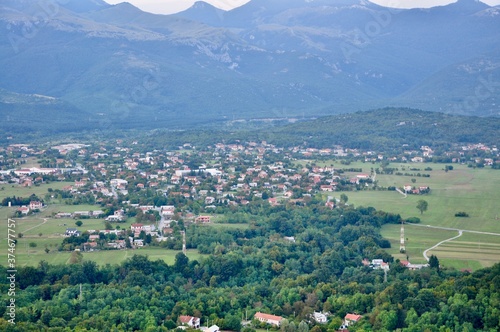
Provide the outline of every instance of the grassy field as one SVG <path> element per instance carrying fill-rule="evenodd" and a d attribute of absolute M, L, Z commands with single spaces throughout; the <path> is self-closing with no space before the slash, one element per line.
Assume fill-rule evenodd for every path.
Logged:
<path fill-rule="evenodd" d="M 432 193 L 425 195 L 410 195 L 406 197 L 394 191 L 361 191 L 345 192 L 349 199 L 348 203 L 357 206 L 371 206 L 384 211 L 400 214 L 403 218 L 418 217 L 424 225 L 488 232 L 500 233 L 500 172 L 489 168 L 479 169 L 469 168 L 465 165 L 453 165 L 453 170 L 445 172 L 443 164 L 422 163 L 398 164 L 389 165 L 404 173 L 414 173 L 429 174 L 429 177 L 386 175 L 377 174 L 376 179 L 381 187 L 410 185 L 415 186 L 429 186 Z M 462 237 L 454 241 L 445 243 L 431 252 L 439 258 L 442 265 L 461 269 L 468 268 L 473 270 L 500 262 L 500 236 L 490 236 L 478 234 L 465 233 Z M 421 252 L 443 240 L 456 236 L 459 232 L 423 228 L 411 229 L 408 225 L 405 234 L 409 241 L 407 245 L 407 253 L 411 261 L 417 263 L 425 262 Z M 382 235 L 391 241 L 393 248 L 388 251 L 397 258 L 406 259 L 406 255 L 399 254 L 400 225 L 385 225 L 382 230 Z M 336 161 L 317 162 L 317 166 L 332 165 L 337 168 L 361 168 L 363 173 L 368 173 L 381 165 L 360 162 L 343 165 Z M 421 215 L 416 206 L 419 199 L 428 201 L 428 210 Z M 469 218 L 456 218 L 455 213 L 464 211 L 469 214 Z M 347 177 L 359 174 L 346 172 Z M 432 168 L 431 172 L 424 170 L 428 167 Z M 411 168 L 420 169 L 412 172 Z M 412 179 L 417 180 L 413 184 Z M 337 197 L 341 194 L 335 193 Z"/>
<path fill-rule="evenodd" d="M 19 197 L 28 197 L 33 194 L 37 195 L 38 197 L 43 198 L 48 192 L 48 188 L 57 189 L 61 189 L 65 187 L 75 183 L 69 182 L 52 182 L 39 185 L 28 187 L 22 187 L 17 185 L 9 184 L 0 184 L 0 201 L 6 197 L 10 197 L 14 196 Z"/>
<path fill-rule="evenodd" d="M 118 264 L 136 254 L 141 255 L 147 255 L 149 259 L 153 261 L 158 260 L 162 260 L 168 264 L 173 266 L 175 259 L 175 255 L 180 252 L 157 247 L 123 250 L 108 250 L 89 252 L 82 252 L 83 259 L 94 261 L 99 265 L 112 264 L 110 265 Z M 36 266 L 42 260 L 52 264 L 67 264 L 71 256 L 71 252 L 59 252 L 53 249 L 50 253 L 45 253 L 44 248 L 30 248 L 26 246 L 27 240 L 21 239 L 16 248 L 16 266 Z M 190 260 L 195 260 L 203 256 L 195 250 L 188 250 L 186 254 Z M 0 259 L 1 262 L 7 262 L 7 255 L 2 252 Z M 58 243 L 61 243 L 59 238 Z"/>

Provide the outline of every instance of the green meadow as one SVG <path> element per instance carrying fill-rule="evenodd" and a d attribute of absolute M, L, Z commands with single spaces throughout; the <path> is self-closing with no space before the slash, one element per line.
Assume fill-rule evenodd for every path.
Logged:
<path fill-rule="evenodd" d="M 39 185 L 35 185 L 30 187 L 23 187 L 18 185 L 12 184 L 0 184 L 0 201 L 6 197 L 10 197 L 14 196 L 19 197 L 28 197 L 34 194 L 43 199 L 46 193 L 47 194 L 49 188 L 56 189 L 61 189 L 75 183 L 69 182 L 51 182 Z"/>
<path fill-rule="evenodd" d="M 421 219 L 421 224 L 449 228 L 487 232 L 500 233 L 499 205 L 500 195 L 500 172 L 489 168 L 481 169 L 475 169 L 462 165 L 453 165 L 453 170 L 445 172 L 443 164 L 404 164 L 405 169 L 402 173 L 418 173 L 409 168 L 419 168 L 421 173 L 429 174 L 429 177 L 385 175 L 377 174 L 376 178 L 378 185 L 383 187 L 394 186 L 401 187 L 405 185 L 420 186 L 428 186 L 432 189 L 429 195 L 410 195 L 406 197 L 394 191 L 366 191 L 348 192 L 349 203 L 359 206 L 372 206 L 378 209 L 399 214 L 404 218 L 417 217 Z M 476 269 L 492 265 L 500 260 L 500 236 L 488 236 L 480 234 L 465 233 L 462 237 L 452 242 L 448 242 L 429 253 L 438 256 L 442 265 L 462 269 Z M 422 251 L 439 242 L 455 236 L 459 232 L 424 228 L 414 229 L 409 224 L 405 229 L 405 235 L 410 241 L 407 247 L 407 254 L 412 262 L 419 262 L 423 261 Z M 382 230 L 382 235 L 390 240 L 394 247 L 389 252 L 400 259 L 399 250 L 400 225 L 385 225 Z M 419 199 L 427 200 L 429 209 L 422 214 L 416 207 Z M 470 216 L 465 218 L 455 217 L 456 212 L 465 212 Z M 473 252 L 467 245 L 479 246 L 482 242 L 482 249 Z M 364 166 L 363 172 L 369 172 L 371 167 Z M 401 164 L 395 164 L 390 167 L 397 167 L 401 170 Z M 425 171 L 425 167 L 430 167 L 433 171 Z M 452 244 L 454 249 L 446 249 Z M 416 180 L 413 184 L 412 179 Z"/>
<path fill-rule="evenodd" d="M 398 172 L 413 174 L 412 176 L 376 174 L 376 180 L 379 187 L 427 186 L 431 188 L 431 193 L 424 195 L 402 195 L 395 191 L 377 190 L 367 190 L 344 192 L 348 197 L 348 204 L 356 206 L 370 206 L 380 210 L 399 214 L 404 218 L 419 217 L 422 225 L 486 232 L 500 233 L 500 171 L 489 168 L 470 168 L 465 165 L 452 164 L 453 170 L 446 172 L 444 168 L 445 164 L 423 163 L 393 163 L 387 167 L 398 168 Z M 453 241 L 445 243 L 428 253 L 437 256 L 443 266 L 474 270 L 500 262 L 500 236 L 477 234 L 464 232 L 463 236 Z M 408 240 L 405 254 L 399 254 L 401 225 L 385 225 L 380 233 L 390 241 L 393 247 L 387 251 L 396 258 L 403 259 L 409 258 L 412 263 L 424 263 L 423 251 L 442 241 L 458 235 L 458 231 L 441 230 L 432 228 L 405 226 L 405 236 Z M 355 162 L 345 166 L 337 160 L 320 161 L 299 161 L 299 165 L 314 164 L 321 166 L 333 166 L 337 169 L 359 168 L 365 175 L 380 167 L 380 163 L 364 162 Z M 417 202 L 422 199 L 428 202 L 428 209 L 422 215 L 416 207 Z M 470 216 L 465 218 L 455 217 L 456 212 L 465 212 Z M 361 172 L 344 172 L 344 176 L 353 177 Z M 417 173 L 430 175 L 430 177 L 417 176 Z M 333 196 L 339 197 L 342 192 L 334 192 Z M 429 167 L 433 170 L 424 170 Z"/>

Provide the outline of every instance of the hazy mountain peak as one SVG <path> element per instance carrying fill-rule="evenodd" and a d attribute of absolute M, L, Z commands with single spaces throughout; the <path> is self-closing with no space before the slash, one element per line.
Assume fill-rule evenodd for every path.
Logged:
<path fill-rule="evenodd" d="M 65 1 L 64 1 L 62 6 L 74 12 L 81 13 L 82 13 L 99 10 L 112 6 L 102 0 L 67 0 Z"/>
<path fill-rule="evenodd" d="M 174 16 L 180 17 L 204 23 L 210 25 L 215 26 L 219 26 L 224 19 L 224 15 L 226 11 L 218 8 L 210 4 L 203 1 L 196 1 L 191 7 L 184 11 L 176 14 Z"/>
<path fill-rule="evenodd" d="M 216 9 L 216 7 L 204 1 L 196 1 L 191 8 L 194 9 Z"/>
<path fill-rule="evenodd" d="M 456 10 L 458 10 L 466 12 L 475 12 L 483 10 L 484 10 L 491 7 L 490 6 L 478 0 L 459 0 L 454 3 L 450 4 L 446 6 L 445 7 Z"/>

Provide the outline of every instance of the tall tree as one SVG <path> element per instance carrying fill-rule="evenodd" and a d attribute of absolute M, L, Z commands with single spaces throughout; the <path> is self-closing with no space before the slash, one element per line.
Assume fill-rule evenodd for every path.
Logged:
<path fill-rule="evenodd" d="M 422 215 L 423 213 L 423 212 L 427 211 L 428 207 L 428 202 L 424 200 L 419 200 L 416 207 L 421 213 Z"/>
<path fill-rule="evenodd" d="M 429 265 L 431 268 L 435 268 L 435 269 L 439 270 L 439 262 L 438 258 L 434 255 L 431 255 L 429 259 Z"/>

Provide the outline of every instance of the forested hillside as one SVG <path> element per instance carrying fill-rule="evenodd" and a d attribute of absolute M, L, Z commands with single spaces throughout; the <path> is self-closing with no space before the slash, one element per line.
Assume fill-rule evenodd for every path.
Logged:
<path fill-rule="evenodd" d="M 300 120 L 296 123 L 275 125 L 269 124 L 264 124 L 264 128 L 257 128 L 247 129 L 256 124 L 248 123 L 233 123 L 211 129 L 203 129 L 187 131 L 174 131 L 156 130 L 148 135 L 144 140 L 150 143 L 151 147 L 167 146 L 173 148 L 188 142 L 192 142 L 198 146 L 210 145 L 222 141 L 228 143 L 232 143 L 240 141 L 264 141 L 282 147 L 301 146 L 319 148 L 330 148 L 336 145 L 340 145 L 346 148 L 381 151 L 396 153 L 411 149 L 418 149 L 422 146 L 428 145 L 440 151 L 446 150 L 452 147 L 472 143 L 481 143 L 496 146 L 500 145 L 498 130 L 500 126 L 500 119 L 495 117 L 488 118 L 452 115 L 406 108 L 385 108 L 326 117 L 310 120 Z"/>
<path fill-rule="evenodd" d="M 437 260 L 430 267 L 417 271 L 406 270 L 381 249 L 391 245 L 378 234 L 382 224 L 402 222 L 399 216 L 377 211 L 372 208 L 354 208 L 346 206 L 332 210 L 313 199 L 304 206 L 291 205 L 272 207 L 257 201 L 249 207 L 252 217 L 248 228 L 217 228 L 178 224 L 178 230 L 185 229 L 188 236 L 188 248 L 196 248 L 208 254 L 199 260 L 190 260 L 180 251 L 172 266 L 160 261 L 151 262 L 139 253 L 120 265 L 97 266 L 94 262 L 82 260 L 80 254 L 75 252 L 69 265 L 51 266 L 43 262 L 37 267 L 18 267 L 19 289 L 16 294 L 16 325 L 8 324 L 8 308 L 1 306 L 0 330 L 5 331 L 165 331 L 176 328 L 179 315 L 192 315 L 202 318 L 202 324 L 215 324 L 226 330 L 242 330 L 241 319 L 258 311 L 280 315 L 288 319 L 287 331 L 295 331 L 302 321 L 310 323 L 300 330 L 330 331 L 338 329 L 346 313 L 353 312 L 363 315 L 363 320 L 349 327 L 349 331 L 392 331 L 400 327 L 404 331 L 495 331 L 500 327 L 500 264 L 471 274 L 440 269 Z M 387 282 L 383 272 L 362 264 L 363 258 L 391 261 Z M 327 324 L 315 326 L 309 319 L 312 311 L 326 311 L 332 314 Z M 2 300 L 6 303 L 7 280 L 2 279 Z M 261 325 L 255 324 L 243 329 L 250 331 Z"/>

